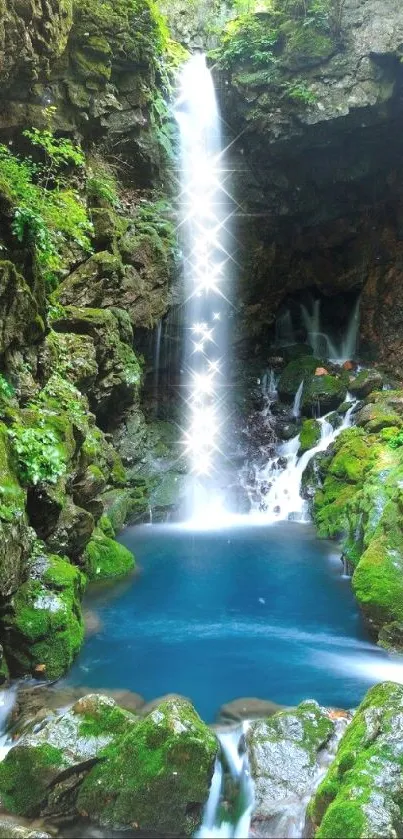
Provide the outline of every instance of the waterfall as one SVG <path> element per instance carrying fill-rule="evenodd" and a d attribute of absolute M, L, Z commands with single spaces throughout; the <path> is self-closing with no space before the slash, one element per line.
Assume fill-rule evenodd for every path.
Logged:
<path fill-rule="evenodd" d="M 183 319 L 185 327 L 184 387 L 185 425 L 183 442 L 191 473 L 191 486 L 188 495 L 191 499 L 190 517 L 203 515 L 203 507 L 208 497 L 211 505 L 214 489 L 214 473 L 219 473 L 219 460 L 224 446 L 226 421 L 224 399 L 226 378 L 227 321 L 229 312 L 227 296 L 227 269 L 230 258 L 226 248 L 227 225 L 232 211 L 228 202 L 226 181 L 229 175 L 224 166 L 219 114 L 212 77 L 203 54 L 195 54 L 183 68 L 180 81 L 180 91 L 175 110 L 180 132 L 181 156 L 181 226 L 184 260 L 185 292 L 186 299 L 183 308 Z"/>
<path fill-rule="evenodd" d="M 161 347 L 162 325 L 162 320 L 159 320 L 155 332 L 154 356 L 153 363 L 154 370 L 153 371 L 153 381 L 154 403 L 154 411 L 156 416 L 158 416 L 159 400 L 159 381 L 161 361 Z"/>
<path fill-rule="evenodd" d="M 269 523 L 285 520 L 309 521 L 307 504 L 301 495 L 302 476 L 309 463 L 316 454 L 323 452 L 330 446 L 343 430 L 351 426 L 351 418 L 356 404 L 354 400 L 346 413 L 340 426 L 335 430 L 328 420 L 326 416 L 318 419 L 321 433 L 320 439 L 316 446 L 298 457 L 299 445 L 299 435 L 280 446 L 275 457 L 262 469 L 258 471 L 255 477 L 258 486 L 262 487 L 258 509 L 264 513 L 265 520 Z"/>
<path fill-rule="evenodd" d="M 350 316 L 345 333 L 339 342 L 335 341 L 329 334 L 325 333 L 321 327 L 321 318 L 320 311 L 321 303 L 320 298 L 314 301 L 311 311 L 302 304 L 301 309 L 302 319 L 307 332 L 308 341 L 313 350 L 314 354 L 319 357 L 326 358 L 332 361 L 341 363 L 355 358 L 356 354 L 360 321 L 360 299 L 358 298 Z"/>
<path fill-rule="evenodd" d="M 7 732 L 7 721 L 15 703 L 16 697 L 16 688 L 12 687 L 8 688 L 5 688 L 0 691 L 0 761 L 2 761 L 12 746 L 12 741 Z"/>
<path fill-rule="evenodd" d="M 299 419 L 301 411 L 300 412 L 303 391 L 304 381 L 302 381 L 296 393 L 294 400 L 292 412 L 292 416 Z"/>
<path fill-rule="evenodd" d="M 217 732 L 221 748 L 221 755 L 217 758 L 209 796 L 204 812 L 202 825 L 196 835 L 200 839 L 217 839 L 221 837 L 225 839 L 242 839 L 249 836 L 250 826 L 254 802 L 253 783 L 250 772 L 248 755 L 243 741 L 248 728 L 248 723 L 246 721 L 236 728 Z M 238 791 L 238 799 L 237 816 L 235 821 L 220 821 L 219 815 L 224 789 L 224 774 L 223 761 L 225 761 L 232 779 L 236 783 Z"/>

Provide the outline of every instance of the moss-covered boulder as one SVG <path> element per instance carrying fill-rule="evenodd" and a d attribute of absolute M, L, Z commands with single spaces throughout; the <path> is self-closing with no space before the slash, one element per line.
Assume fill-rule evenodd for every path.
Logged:
<path fill-rule="evenodd" d="M 313 420 L 305 420 L 302 426 L 299 439 L 300 438 L 299 455 L 303 454 L 316 446 L 321 437 L 321 427 L 317 420 L 311 419 Z"/>
<path fill-rule="evenodd" d="M 381 391 L 383 387 L 383 378 L 381 373 L 375 369 L 361 370 L 349 383 L 349 390 L 352 395 L 359 399 L 363 399 L 368 396 L 374 391 Z"/>
<path fill-rule="evenodd" d="M 403 686 L 392 683 L 385 683 L 376 686 L 369 691 L 341 740 L 335 759 L 309 807 L 309 815 L 316 829 L 315 836 L 321 839 L 337 839 L 342 836 L 351 839 L 363 839 L 367 837 L 392 837 L 401 835 L 401 819 L 402 793 L 401 786 L 402 764 L 401 732 L 403 724 Z"/>
<path fill-rule="evenodd" d="M 130 713 L 118 707 L 112 698 L 96 694 L 83 697 L 62 715 L 54 715 L 39 728 L 24 734 L 9 752 L 0 766 L 0 797 L 7 809 L 16 814 L 35 817 L 43 812 L 67 816 L 75 812 L 75 801 L 79 780 L 89 771 L 105 748 L 133 726 L 135 719 Z"/>
<path fill-rule="evenodd" d="M 302 801 L 309 792 L 313 781 L 319 771 L 318 752 L 330 739 L 334 731 L 334 724 L 324 709 L 312 700 L 302 703 L 295 709 L 280 712 L 268 718 L 251 723 L 246 738 L 255 793 L 254 819 L 259 823 L 261 831 L 263 824 L 274 817 L 281 815 L 290 799 Z"/>
<path fill-rule="evenodd" d="M 142 831 L 150 831 L 165 835 L 192 836 L 200 823 L 203 807 L 207 799 L 219 743 L 215 736 L 200 719 L 191 704 L 184 700 L 177 699 L 162 703 L 116 743 L 103 751 L 104 760 L 91 771 L 81 787 L 78 798 L 78 811 L 110 828 L 126 828 L 134 824 Z"/>
<path fill-rule="evenodd" d="M 292 359 L 287 365 L 282 372 L 278 384 L 278 391 L 280 398 L 287 402 L 292 402 L 301 383 L 311 379 L 316 369 L 322 366 L 322 362 L 311 355 L 303 355 Z"/>
<path fill-rule="evenodd" d="M 305 381 L 302 397 L 301 408 L 302 413 L 306 415 L 311 415 L 314 413 L 322 415 L 338 408 L 345 400 L 347 393 L 347 389 L 344 377 L 327 374 L 325 375 L 314 375 Z"/>
<path fill-rule="evenodd" d="M 86 547 L 83 557 L 83 562 L 86 574 L 90 580 L 100 580 L 123 576 L 129 573 L 135 567 L 135 560 L 133 554 L 125 547 L 103 532 L 100 527 L 95 529 L 89 542 Z"/>
<path fill-rule="evenodd" d="M 80 605 L 85 579 L 79 570 L 64 559 L 40 553 L 30 566 L 30 578 L 20 586 L 13 597 L 3 621 L 4 641 L 4 649 L 11 674 L 15 676 L 27 673 L 44 676 L 49 679 L 56 679 L 65 673 L 71 665 L 82 644 L 84 636 L 84 629 Z"/>

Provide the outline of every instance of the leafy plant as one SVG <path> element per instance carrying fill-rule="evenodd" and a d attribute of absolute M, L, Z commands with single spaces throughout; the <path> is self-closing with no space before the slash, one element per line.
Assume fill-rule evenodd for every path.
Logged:
<path fill-rule="evenodd" d="M 303 82 L 289 82 L 284 85 L 284 94 L 288 99 L 308 105 L 316 103 L 317 99 L 315 93 Z"/>
<path fill-rule="evenodd" d="M 267 21 L 254 15 L 243 15 L 228 23 L 224 35 L 220 52 L 220 61 L 223 68 L 230 69 L 235 64 L 251 64 L 258 67 L 266 67 L 274 64 L 277 60 L 272 49 L 277 45 L 279 38 L 279 33 L 277 28 L 268 25 Z"/>
<path fill-rule="evenodd" d="M 403 430 L 401 430 L 394 436 L 389 440 L 389 444 L 390 448 L 395 449 L 397 449 L 403 446 Z"/>
<path fill-rule="evenodd" d="M 117 179 L 111 166 L 102 158 L 95 155 L 89 159 L 87 170 L 87 176 L 86 191 L 91 203 L 107 205 L 117 208 L 120 206 L 120 202 Z"/>
<path fill-rule="evenodd" d="M 83 151 L 68 138 L 56 138 L 51 130 L 40 130 L 36 128 L 23 131 L 23 136 L 29 139 L 32 145 L 41 148 L 44 152 L 49 162 L 57 168 L 63 165 L 72 165 L 82 167 L 85 163 L 85 157 Z M 55 109 L 46 109 L 48 114 Z"/>
<path fill-rule="evenodd" d="M 35 485 L 44 481 L 51 483 L 56 483 L 59 477 L 65 473 L 66 467 L 61 448 L 56 435 L 51 429 L 44 427 L 36 427 L 26 428 L 22 426 L 15 426 L 7 431 L 12 442 L 13 450 L 17 460 L 17 466 L 20 479 L 26 484 Z"/>
<path fill-rule="evenodd" d="M 87 252 L 91 252 L 91 243 L 90 239 L 93 229 L 86 207 L 77 191 L 69 187 L 60 170 L 67 162 L 81 166 L 84 158 L 80 149 L 67 140 L 60 141 L 54 138 L 50 131 L 41 132 L 34 130 L 24 133 L 44 147 L 47 157 L 46 163 L 40 164 L 14 154 L 7 146 L 0 144 L 0 189 L 9 196 L 15 207 L 12 231 L 19 242 L 23 245 L 34 247 L 46 279 L 54 284 L 57 274 L 63 266 L 63 250 L 74 243 Z"/>
<path fill-rule="evenodd" d="M 0 375 L 0 398 L 7 399 L 11 399 L 15 395 L 15 391 L 13 387 L 1 373 Z"/>

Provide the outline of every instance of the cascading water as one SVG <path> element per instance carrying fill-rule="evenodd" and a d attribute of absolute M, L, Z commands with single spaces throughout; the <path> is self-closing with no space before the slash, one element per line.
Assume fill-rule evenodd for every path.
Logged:
<path fill-rule="evenodd" d="M 255 484 L 258 488 L 258 502 L 253 501 L 253 509 L 264 514 L 265 521 L 269 523 L 282 520 L 309 521 L 307 503 L 301 495 L 302 476 L 306 468 L 315 455 L 326 450 L 330 446 L 343 430 L 349 427 L 356 402 L 351 402 L 351 406 L 346 412 L 343 420 L 337 429 L 332 426 L 326 416 L 318 419 L 321 432 L 320 439 L 316 446 L 299 457 L 298 453 L 300 445 L 299 435 L 280 446 L 275 456 L 263 469 L 257 470 L 254 478 Z"/>
<path fill-rule="evenodd" d="M 219 114 L 212 77 L 203 54 L 195 54 L 182 70 L 179 95 L 175 111 L 180 130 L 181 152 L 181 188 L 182 234 L 186 295 L 183 314 L 186 332 L 184 370 L 185 414 L 184 443 L 191 471 L 190 518 L 206 514 L 206 498 L 211 503 L 214 477 L 219 471 L 219 464 L 223 449 L 223 429 L 225 422 L 225 401 L 227 324 L 229 305 L 226 294 L 227 265 L 230 259 L 226 247 L 226 229 L 231 213 L 226 190 L 227 173 L 224 168 Z"/>
<path fill-rule="evenodd" d="M 299 418 L 301 411 L 301 404 L 304 385 L 304 381 L 302 381 L 296 393 L 293 406 L 292 414 L 294 418 Z"/>
<path fill-rule="evenodd" d="M 221 755 L 217 758 L 209 796 L 204 813 L 202 825 L 196 835 L 200 839 L 217 839 L 221 837 L 225 839 L 242 839 L 249 836 L 250 825 L 254 802 L 253 782 L 250 774 L 248 754 L 245 748 L 241 754 L 241 745 L 248 728 L 248 724 L 246 721 L 234 729 L 226 730 L 216 732 L 221 746 Z M 219 820 L 220 805 L 223 797 L 224 777 L 223 759 L 227 765 L 230 774 L 238 789 L 238 814 L 235 821 Z"/>
<path fill-rule="evenodd" d="M 350 316 L 345 333 L 338 343 L 321 327 L 321 303 L 320 299 L 315 300 L 312 305 L 310 311 L 306 305 L 301 306 L 302 319 L 307 332 L 308 342 L 317 356 L 327 358 L 333 361 L 344 362 L 355 358 L 356 353 L 359 328 L 360 306 L 360 300 L 358 298 Z"/>

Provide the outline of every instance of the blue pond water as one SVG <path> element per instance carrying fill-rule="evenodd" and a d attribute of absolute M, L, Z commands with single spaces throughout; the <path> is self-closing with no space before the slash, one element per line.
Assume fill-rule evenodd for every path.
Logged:
<path fill-rule="evenodd" d="M 138 557 L 139 573 L 121 585 L 107 588 L 92 587 L 85 606 L 96 611 L 102 624 L 98 633 L 89 638 L 69 677 L 69 682 L 95 688 L 124 688 L 140 693 L 148 700 L 171 691 L 190 697 L 203 718 L 210 723 L 223 703 L 238 697 L 254 696 L 292 705 L 305 698 L 316 698 L 320 703 L 350 708 L 359 702 L 370 685 L 390 676 L 389 668 L 403 673 L 400 663 L 390 663 L 385 654 L 370 643 L 334 547 L 316 539 L 310 526 L 284 523 L 276 526 L 239 528 L 216 532 L 192 532 L 173 526 L 143 526 L 126 529 L 121 539 Z"/>

